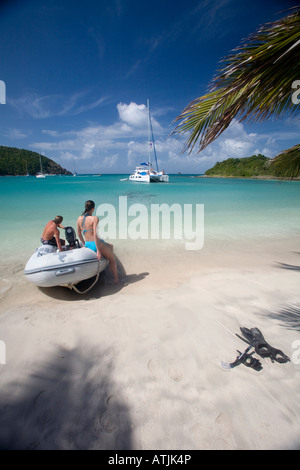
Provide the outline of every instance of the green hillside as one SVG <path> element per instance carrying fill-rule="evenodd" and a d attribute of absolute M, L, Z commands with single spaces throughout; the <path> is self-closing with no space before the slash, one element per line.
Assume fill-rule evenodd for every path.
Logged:
<path fill-rule="evenodd" d="M 27 171 L 31 175 L 36 175 L 36 173 L 40 172 L 40 156 L 38 153 L 27 150 L 10 147 L 0 146 L 0 176 L 17 175 L 26 175 Z M 41 156 L 43 172 L 42 173 L 68 175 L 72 173 L 63 168 L 56 162 L 44 156 Z"/>
<path fill-rule="evenodd" d="M 240 177 L 250 178 L 257 177 L 279 177 L 281 176 L 279 171 L 270 168 L 271 159 L 260 154 L 249 157 L 245 158 L 230 158 L 221 162 L 216 163 L 213 167 L 205 172 L 206 177 L 207 176 Z"/>

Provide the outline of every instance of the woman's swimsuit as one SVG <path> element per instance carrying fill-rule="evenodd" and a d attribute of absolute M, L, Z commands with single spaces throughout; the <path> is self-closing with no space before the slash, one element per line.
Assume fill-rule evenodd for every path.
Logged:
<path fill-rule="evenodd" d="M 86 247 L 96 252 L 97 254 L 97 247 L 95 241 L 85 241 L 85 247 Z M 93 229 L 85 229 L 85 221 L 86 217 L 90 214 L 84 214 L 84 216 L 82 226 L 82 231 L 83 235 L 88 231 L 93 231 Z M 105 241 L 101 239 L 99 240 L 103 243 L 105 243 Z"/>
<path fill-rule="evenodd" d="M 96 252 L 97 252 L 97 247 L 95 241 L 85 241 L 85 247 L 86 247 Z M 83 236 L 87 231 L 93 231 L 93 229 L 86 229 L 85 226 L 85 221 L 86 217 L 90 214 L 84 214 L 84 216 L 82 224 L 82 232 Z"/>
<path fill-rule="evenodd" d="M 97 253 L 97 247 L 95 241 L 85 241 L 85 247 L 90 249 Z"/>
<path fill-rule="evenodd" d="M 83 236 L 85 233 L 85 232 L 89 231 L 93 231 L 93 229 L 85 229 L 85 221 L 86 217 L 90 214 L 85 213 L 87 214 L 84 214 L 84 216 L 82 224 L 82 227 L 83 231 L 82 229 Z"/>

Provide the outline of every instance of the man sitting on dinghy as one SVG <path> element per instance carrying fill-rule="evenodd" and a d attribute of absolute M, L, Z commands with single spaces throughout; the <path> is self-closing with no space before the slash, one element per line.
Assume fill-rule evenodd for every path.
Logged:
<path fill-rule="evenodd" d="M 100 259 L 102 255 L 109 260 L 109 266 L 113 274 L 115 283 L 118 284 L 119 282 L 116 262 L 115 257 L 113 251 L 113 246 L 107 243 L 101 239 L 97 236 L 97 226 L 99 221 L 97 216 L 92 215 L 94 211 L 95 207 L 94 201 L 88 200 L 85 204 L 85 210 L 82 215 L 78 217 L 77 224 L 77 230 L 78 236 L 81 242 L 85 247 L 90 249 L 97 253 L 98 259 Z M 84 241 L 83 235 L 86 239 Z"/>
<path fill-rule="evenodd" d="M 65 240 L 61 239 L 60 238 L 60 233 L 58 229 L 58 227 L 59 227 L 63 229 L 66 228 L 61 224 L 63 220 L 63 216 L 56 216 L 54 220 L 50 220 L 46 225 L 44 229 L 43 233 L 41 237 L 41 241 L 43 245 L 48 245 L 57 246 L 59 250 L 59 251 L 63 251 L 62 246 L 66 245 L 65 244 Z"/>

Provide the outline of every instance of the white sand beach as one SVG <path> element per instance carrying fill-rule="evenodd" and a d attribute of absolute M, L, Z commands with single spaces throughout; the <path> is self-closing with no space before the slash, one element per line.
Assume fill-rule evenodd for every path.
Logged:
<path fill-rule="evenodd" d="M 300 367 L 297 363 L 297 349 L 293 349 L 293 343 L 300 338 L 300 255 L 299 238 L 277 240 L 238 245 L 229 242 L 205 246 L 202 251 L 164 251 L 152 256 L 135 256 L 132 247 L 116 243 L 115 249 L 122 279 L 127 285 L 114 288 L 110 274 L 102 276 L 93 290 L 82 296 L 62 288 L 41 289 L 26 281 L 23 272 L 26 256 L 1 268 L 0 337 L 6 347 L 6 364 L 0 364 L 0 448 L 19 449 L 133 449 L 138 450 L 253 449 L 292 449 L 300 447 L 300 390 L 299 385 Z M 241 326 L 260 328 L 269 344 L 282 350 L 293 360 L 285 364 L 273 363 L 268 359 L 259 358 L 264 368 L 259 372 L 242 365 L 226 371 L 220 365 L 221 361 L 231 361 L 248 346 L 235 336 Z"/>

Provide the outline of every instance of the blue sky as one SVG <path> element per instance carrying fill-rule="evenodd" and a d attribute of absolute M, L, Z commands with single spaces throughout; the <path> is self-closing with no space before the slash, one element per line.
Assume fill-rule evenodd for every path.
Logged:
<path fill-rule="evenodd" d="M 0 144 L 37 151 L 61 164 L 64 168 L 81 173 L 130 173 L 138 163 L 145 160 L 147 153 L 147 140 L 146 103 L 149 98 L 160 167 L 171 173 L 202 173 L 216 162 L 231 157 L 245 157 L 259 152 L 271 157 L 299 142 L 299 122 L 294 119 L 275 120 L 256 125 L 235 123 L 203 152 L 182 153 L 183 140 L 169 136 L 174 128 L 173 121 L 189 102 L 205 93 L 221 59 L 261 25 L 284 16 L 283 11 L 298 4 L 291 0 L 163 0 L 53 0 L 49 2 L 42 0 L 11 0 L 0 4 L 0 79 L 6 83 L 6 104 L 0 106 Z"/>

